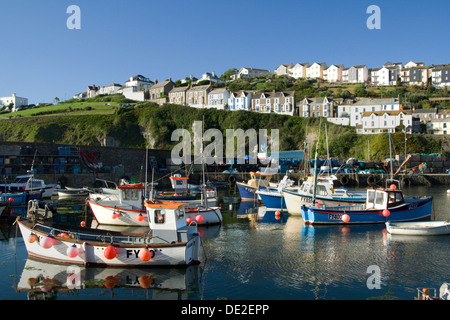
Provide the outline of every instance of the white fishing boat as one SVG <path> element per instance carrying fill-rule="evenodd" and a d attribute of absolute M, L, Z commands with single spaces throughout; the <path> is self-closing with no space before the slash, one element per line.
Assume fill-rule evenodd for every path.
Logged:
<path fill-rule="evenodd" d="M 150 267 L 173 266 L 185 266 L 199 263 L 199 253 L 201 239 L 196 224 L 187 225 L 185 215 L 185 203 L 158 204 L 147 201 L 145 204 L 147 219 L 152 234 L 144 234 L 116 232 L 109 230 L 98 230 L 70 227 L 44 222 L 35 215 L 17 218 L 16 222 L 19 226 L 29 257 L 49 261 L 87 266 L 91 265 L 121 267 Z"/>
<path fill-rule="evenodd" d="M 416 222 L 386 222 L 386 228 L 389 233 L 395 235 L 426 235 L 446 235 L 450 234 L 450 225 L 449 221 L 420 221 Z"/>
<path fill-rule="evenodd" d="M 366 191 L 350 191 L 345 188 L 334 188 L 334 181 L 337 177 L 333 176 L 325 176 L 317 178 L 316 185 L 316 193 L 315 198 L 317 203 L 321 205 L 347 205 L 359 203 L 364 203 L 366 199 Z M 314 196 L 314 177 L 308 177 L 297 190 L 287 189 L 283 189 L 281 193 L 282 193 L 288 213 L 292 215 L 301 215 L 301 207 L 304 205 L 308 206 L 312 205 Z"/>
<path fill-rule="evenodd" d="M 89 205 L 95 219 L 99 224 L 104 225 L 129 226 L 148 226 L 148 222 L 144 202 L 145 194 L 146 190 L 144 184 L 130 184 L 117 186 L 118 194 L 118 201 L 114 198 L 110 199 L 86 199 Z M 220 212 L 220 208 L 216 207 L 202 206 L 200 200 L 194 203 L 187 201 L 182 203 L 186 204 L 185 217 L 189 223 L 191 221 L 196 221 L 198 225 L 208 225 L 221 223 L 222 219 Z M 163 201 L 155 198 L 154 203 L 169 204 L 175 204 L 180 202 L 174 201 Z"/>
<path fill-rule="evenodd" d="M 21 175 L 17 176 L 13 182 L 5 184 L 0 184 L 0 191 L 4 192 L 25 191 L 42 191 L 42 198 L 50 198 L 54 193 L 54 191 L 61 187 L 57 184 L 46 184 L 43 179 L 36 179 L 33 174 L 30 173 L 26 175 Z"/>

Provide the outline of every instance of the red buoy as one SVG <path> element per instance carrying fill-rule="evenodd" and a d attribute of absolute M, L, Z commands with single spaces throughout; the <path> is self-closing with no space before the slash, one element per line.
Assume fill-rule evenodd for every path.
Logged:
<path fill-rule="evenodd" d="M 276 211 L 275 214 L 276 216 L 280 216 L 281 214 L 281 212 L 280 211 Z"/>
<path fill-rule="evenodd" d="M 385 208 L 382 212 L 382 214 L 384 217 L 388 217 L 390 215 L 390 211 L 386 209 Z"/>
<path fill-rule="evenodd" d="M 145 248 L 146 249 L 140 250 L 139 255 L 138 255 L 141 260 L 145 262 L 149 261 L 152 258 L 153 254 L 149 249 Z"/>
<path fill-rule="evenodd" d="M 52 236 L 48 235 L 49 236 L 43 237 L 40 240 L 40 244 L 44 249 L 48 249 L 52 247 L 54 243 L 54 238 Z"/>
<path fill-rule="evenodd" d="M 137 218 L 138 221 L 140 222 L 144 220 L 145 218 L 140 212 Z"/>
<path fill-rule="evenodd" d="M 119 218 L 120 214 L 118 212 L 114 212 L 112 215 L 112 219 L 115 219 Z"/>
<path fill-rule="evenodd" d="M 110 245 L 104 250 L 104 254 L 105 258 L 109 259 L 110 260 L 116 257 L 117 253 L 117 249 L 114 246 Z"/>
<path fill-rule="evenodd" d="M 192 220 L 191 218 L 187 218 L 186 221 L 187 224 L 189 224 L 193 221 Z"/>
<path fill-rule="evenodd" d="M 350 216 L 347 214 L 343 214 L 342 219 L 342 220 L 344 223 L 348 223 L 350 220 Z"/>
<path fill-rule="evenodd" d="M 203 221 L 204 217 L 201 215 L 196 215 L 195 220 L 199 223 L 201 223 Z"/>
<path fill-rule="evenodd" d="M 67 248 L 66 252 L 69 257 L 74 258 L 79 255 L 79 250 L 75 244 Z"/>
<path fill-rule="evenodd" d="M 80 224 L 81 227 L 85 227 L 86 226 L 86 222 L 85 221 L 81 221 Z"/>

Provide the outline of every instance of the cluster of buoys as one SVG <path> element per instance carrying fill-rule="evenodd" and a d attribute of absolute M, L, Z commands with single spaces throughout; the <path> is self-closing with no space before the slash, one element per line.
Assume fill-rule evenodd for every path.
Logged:
<path fill-rule="evenodd" d="M 204 218 L 202 215 L 199 214 L 195 216 L 195 220 L 198 224 L 199 223 L 203 222 Z M 186 221 L 187 224 L 189 224 L 194 221 L 192 218 L 187 218 Z"/>

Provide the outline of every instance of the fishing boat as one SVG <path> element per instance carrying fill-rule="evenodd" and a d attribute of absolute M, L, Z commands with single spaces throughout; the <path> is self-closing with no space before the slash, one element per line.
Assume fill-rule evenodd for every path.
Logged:
<path fill-rule="evenodd" d="M 263 190 L 270 188 L 270 181 L 273 175 L 273 174 L 269 173 L 259 172 L 250 172 L 250 179 L 246 183 L 242 182 L 236 182 L 240 195 L 242 201 L 254 201 L 258 200 L 258 196 L 255 191 L 262 189 Z"/>
<path fill-rule="evenodd" d="M 389 221 L 385 223 L 388 233 L 395 235 L 414 235 L 412 236 L 421 235 L 446 235 L 450 234 L 450 225 L 449 221 L 432 221 L 410 222 L 393 222 Z"/>
<path fill-rule="evenodd" d="M 286 203 L 283 196 L 282 191 L 284 189 L 294 192 L 298 191 L 300 187 L 296 186 L 292 187 L 288 187 L 293 184 L 293 181 L 289 179 L 287 175 L 285 175 L 278 185 L 276 189 L 257 190 L 256 193 L 263 203 L 265 207 L 269 210 L 277 210 L 281 209 L 286 210 L 287 208 Z"/>
<path fill-rule="evenodd" d="M 42 191 L 42 198 L 50 198 L 53 194 L 56 189 L 60 186 L 56 184 L 46 184 L 44 180 L 34 178 L 34 175 L 30 173 L 31 174 L 17 176 L 13 182 L 8 184 L 0 184 L 0 191 L 5 192 L 13 192 L 32 191 L 30 190 L 38 191 Z"/>
<path fill-rule="evenodd" d="M 99 224 L 104 225 L 129 226 L 148 226 L 148 222 L 144 202 L 146 191 L 144 184 L 129 184 L 116 187 L 119 191 L 118 200 L 112 199 L 86 199 L 95 219 Z M 222 219 L 220 212 L 220 208 L 216 207 L 201 207 L 199 202 L 194 203 L 182 202 L 186 204 L 185 214 L 188 221 L 195 221 L 200 225 L 205 225 L 221 223 Z M 180 201 L 164 201 L 157 198 L 152 202 L 159 203 L 175 204 Z"/>
<path fill-rule="evenodd" d="M 333 205 L 349 205 L 357 203 L 364 203 L 366 200 L 366 193 L 361 191 L 350 191 L 346 188 L 334 188 L 333 180 L 334 181 L 336 177 L 332 175 L 330 176 L 325 176 L 316 178 L 316 188 L 315 203 L 328 206 Z M 298 189 L 287 189 L 289 188 L 282 189 L 281 193 L 285 203 L 288 213 L 292 215 L 301 215 L 301 207 L 304 205 L 308 206 L 313 203 L 314 193 L 314 177 L 308 177 Z"/>
<path fill-rule="evenodd" d="M 35 215 L 24 217 L 18 217 L 16 221 L 23 237 L 29 257 L 41 260 L 88 266 L 93 265 L 119 267 L 150 267 L 173 266 L 186 266 L 199 263 L 199 252 L 201 239 L 195 224 L 187 225 L 185 217 L 185 203 L 162 204 L 145 201 L 147 220 L 152 234 L 144 234 L 116 232 L 109 230 L 97 230 L 71 227 L 45 222 Z"/>
<path fill-rule="evenodd" d="M 301 208 L 301 214 L 306 224 L 366 224 L 385 223 L 389 221 L 395 222 L 420 220 L 429 218 L 431 216 L 432 202 L 433 196 L 423 197 L 403 197 L 403 193 L 393 185 L 389 188 L 367 189 L 366 203 L 343 206 L 323 206 L 317 205 L 309 206 L 303 205 Z"/>
<path fill-rule="evenodd" d="M 42 191 L 35 190 L 31 190 L 29 191 L 23 191 L 0 193 L 0 201 L 4 202 L 8 202 L 13 206 L 24 205 L 30 200 L 34 200 L 34 199 L 38 200 L 42 199 Z"/>

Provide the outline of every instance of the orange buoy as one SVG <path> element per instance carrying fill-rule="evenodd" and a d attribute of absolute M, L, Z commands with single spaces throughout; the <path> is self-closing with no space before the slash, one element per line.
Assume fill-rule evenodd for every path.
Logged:
<path fill-rule="evenodd" d="M 112 219 L 116 219 L 120 217 L 120 213 L 116 212 L 115 211 L 112 215 Z"/>
<path fill-rule="evenodd" d="M 343 214 L 342 219 L 342 220 L 344 223 L 348 223 L 350 220 L 350 216 L 347 214 Z"/>
<path fill-rule="evenodd" d="M 201 223 L 204 219 L 205 218 L 201 215 L 196 215 L 195 220 L 199 223 Z"/>
<path fill-rule="evenodd" d="M 109 246 L 105 248 L 104 253 L 105 258 L 109 259 L 110 260 L 116 257 L 117 253 L 117 249 L 114 246 L 110 245 Z"/>
<path fill-rule="evenodd" d="M 68 234 L 64 233 L 60 233 L 56 236 L 60 237 L 67 238 L 69 237 Z"/>
<path fill-rule="evenodd" d="M 146 248 L 142 250 L 141 249 L 138 255 L 141 260 L 145 262 L 149 261 L 153 256 L 154 250 L 153 252 L 147 248 Z"/>
<path fill-rule="evenodd" d="M 145 218 L 140 212 L 137 218 L 138 221 L 140 222 L 144 220 Z"/>
<path fill-rule="evenodd" d="M 386 209 L 385 208 L 382 212 L 382 214 L 384 217 L 388 217 L 390 215 L 390 211 Z"/>
<path fill-rule="evenodd" d="M 85 227 L 86 226 L 86 222 L 85 221 L 81 221 L 80 224 L 81 227 Z"/>
<path fill-rule="evenodd" d="M 390 190 L 396 190 L 397 188 L 398 187 L 394 184 L 391 184 L 390 186 Z"/>
<path fill-rule="evenodd" d="M 32 232 L 28 238 L 29 243 L 33 243 L 38 240 L 38 236 L 35 234 L 33 233 Z"/>

